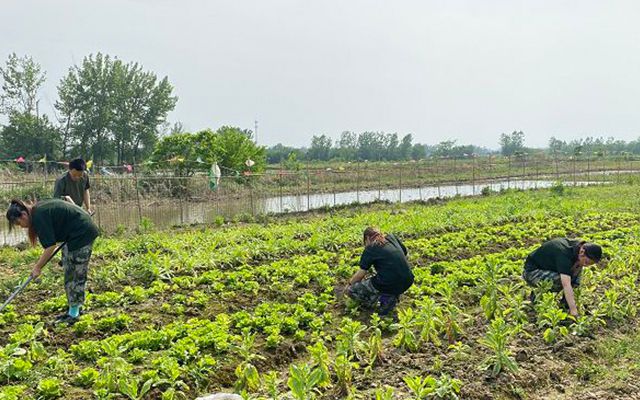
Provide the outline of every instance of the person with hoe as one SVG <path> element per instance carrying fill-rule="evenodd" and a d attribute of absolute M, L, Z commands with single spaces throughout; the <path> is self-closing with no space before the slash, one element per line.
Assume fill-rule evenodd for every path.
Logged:
<path fill-rule="evenodd" d="M 77 206 L 59 199 L 42 200 L 32 206 L 18 200 L 12 200 L 6 214 L 10 230 L 17 225 L 28 230 L 29 240 L 34 247 L 37 239 L 45 249 L 32 269 L 31 277 L 35 279 L 41 274 L 42 269 L 56 251 L 56 243 L 62 242 L 67 243 L 62 249 L 62 261 L 64 272 L 64 284 L 69 308 L 67 313 L 58 317 L 55 322 L 73 324 L 78 320 L 81 308 L 85 299 L 85 289 L 88 267 L 92 252 L 92 247 L 95 240 L 99 235 L 98 227 L 94 223 L 89 214 Z"/>
<path fill-rule="evenodd" d="M 73 159 L 69 164 L 69 171 L 56 180 L 54 188 L 53 198 L 58 199 L 62 199 L 82 207 L 83 202 L 88 213 L 92 214 L 90 194 L 89 192 L 90 186 L 89 177 L 87 173 L 87 164 L 82 158 Z"/>
<path fill-rule="evenodd" d="M 406 256 L 407 250 L 403 243 L 393 234 L 384 235 L 378 228 L 368 227 L 364 230 L 363 237 L 364 249 L 359 262 L 360 269 L 351 277 L 345 291 L 349 297 L 366 306 L 372 308 L 379 304 L 379 316 L 386 316 L 394 310 L 399 300 L 399 296 L 408 290 L 414 282 L 414 276 Z M 372 277 L 364 279 L 372 265 L 376 272 Z"/>
<path fill-rule="evenodd" d="M 584 267 L 598 263 L 602 257 L 602 249 L 599 245 L 575 239 L 561 238 L 555 238 L 544 243 L 527 257 L 524 267 L 523 278 L 529 286 L 536 287 L 543 281 L 552 281 L 552 291 L 558 292 L 563 291 L 563 303 L 568 309 L 571 316 L 578 317 L 578 311 L 575 300 L 573 288 L 579 286 L 582 272 Z M 532 301 L 535 300 L 532 294 Z"/>

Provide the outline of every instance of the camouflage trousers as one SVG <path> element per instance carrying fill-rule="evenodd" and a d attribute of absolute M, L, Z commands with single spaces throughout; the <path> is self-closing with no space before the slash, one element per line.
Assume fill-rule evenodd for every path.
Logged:
<path fill-rule="evenodd" d="M 555 292 L 559 292 L 563 290 L 560 275 L 558 272 L 540 269 L 527 269 L 526 267 L 522 275 L 522 276 L 529 286 L 534 287 L 538 286 L 541 281 L 546 280 L 553 282 L 552 290 Z M 574 288 L 579 286 L 581 279 L 581 274 L 571 278 L 571 283 Z"/>
<path fill-rule="evenodd" d="M 65 290 L 69 306 L 80 306 L 84 303 L 85 297 L 85 287 L 87 279 L 88 266 L 91 256 L 93 243 L 72 251 L 68 250 L 66 244 L 62 250 L 62 261 L 64 272 L 64 280 Z"/>
<path fill-rule="evenodd" d="M 381 316 L 387 315 L 394 310 L 399 300 L 399 296 L 391 294 L 382 293 L 375 288 L 372 283 L 371 278 L 353 284 L 349 289 L 347 295 L 351 298 L 366 307 L 370 308 L 374 308 L 379 304 L 378 314 Z"/>

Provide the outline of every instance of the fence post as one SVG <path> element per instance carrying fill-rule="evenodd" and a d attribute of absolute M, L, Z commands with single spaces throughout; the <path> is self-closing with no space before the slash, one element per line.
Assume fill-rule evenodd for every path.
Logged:
<path fill-rule="evenodd" d="M 310 171 L 309 162 L 307 162 L 307 211 L 311 210 L 310 209 Z"/>
<path fill-rule="evenodd" d="M 359 203 L 359 197 L 360 179 L 360 161 L 358 158 L 357 162 L 357 166 L 356 170 L 357 176 L 356 183 L 357 185 L 356 190 L 356 194 L 357 198 L 356 202 Z"/>
<path fill-rule="evenodd" d="M 401 165 L 397 165 L 399 166 L 399 188 L 400 186 L 399 193 L 399 202 L 402 203 L 402 167 Z"/>
<path fill-rule="evenodd" d="M 507 173 L 508 189 L 510 189 L 510 184 L 511 172 L 510 174 L 511 168 L 511 156 L 509 155 L 507 156 L 508 160 L 508 169 Z"/>
<path fill-rule="evenodd" d="M 132 166 L 134 177 L 134 182 L 136 190 L 137 205 L 138 211 L 139 222 L 141 225 L 142 221 L 142 214 L 140 198 L 137 175 L 137 168 L 136 161 L 134 158 L 134 165 Z"/>
<path fill-rule="evenodd" d="M 587 155 L 587 184 L 589 184 L 590 178 L 590 157 L 588 153 Z"/>
<path fill-rule="evenodd" d="M 475 195 L 476 193 L 476 172 L 475 157 L 472 153 L 471 158 L 472 156 L 472 177 L 473 187 L 472 194 Z"/>
<path fill-rule="evenodd" d="M 251 212 L 252 216 L 255 216 L 254 202 L 253 195 L 253 189 L 251 179 L 251 175 L 248 175 L 247 180 L 247 182 L 249 186 L 250 196 L 250 200 Z"/>
<path fill-rule="evenodd" d="M 380 170 L 378 169 L 377 173 L 378 177 L 378 200 L 381 200 L 381 190 L 382 182 L 381 175 L 382 175 Z M 378 167 L 379 169 L 379 166 Z"/>
<path fill-rule="evenodd" d="M 283 213 L 283 179 L 282 168 L 280 169 L 279 178 L 279 209 L 280 213 Z"/>
<path fill-rule="evenodd" d="M 422 187 L 423 183 L 421 169 L 418 163 L 417 172 L 417 179 L 419 190 L 419 199 L 422 200 Z M 419 159 L 415 162 L 419 163 Z"/>
<path fill-rule="evenodd" d="M 435 161 L 435 169 L 436 173 L 435 174 L 436 178 L 437 190 L 438 194 L 438 198 L 442 197 L 441 196 L 440 180 L 439 173 L 438 163 L 438 159 L 436 156 Z"/>

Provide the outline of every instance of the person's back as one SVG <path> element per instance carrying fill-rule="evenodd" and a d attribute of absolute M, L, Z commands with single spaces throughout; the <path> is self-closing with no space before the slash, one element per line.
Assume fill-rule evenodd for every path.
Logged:
<path fill-rule="evenodd" d="M 381 246 L 379 245 L 367 246 L 364 251 L 361 260 L 361 268 L 366 269 L 371 266 L 375 268 L 376 274 L 372 279 L 373 286 L 382 293 L 398 295 L 403 293 L 413 284 L 414 276 L 407 260 L 404 247 L 398 238 L 394 234 L 389 234 L 385 237 L 386 243 Z"/>

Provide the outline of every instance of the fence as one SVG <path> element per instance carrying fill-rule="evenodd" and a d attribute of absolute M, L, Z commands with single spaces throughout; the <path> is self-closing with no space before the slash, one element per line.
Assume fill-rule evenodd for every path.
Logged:
<path fill-rule="evenodd" d="M 574 185 L 624 181 L 631 174 L 637 173 L 640 168 L 639 160 L 619 157 L 614 158 L 581 159 L 575 158 L 476 157 L 460 159 L 447 158 L 405 163 L 380 163 L 358 162 L 346 164 L 330 164 L 320 167 L 303 166 L 301 170 L 295 171 L 273 168 L 264 173 L 245 176 L 223 176 L 216 190 L 209 189 L 209 176 L 199 175 L 184 177 L 165 175 L 91 175 L 91 201 L 96 211 L 94 220 L 107 234 L 136 227 L 143 221 L 149 221 L 159 228 L 200 223 L 220 222 L 226 219 L 249 219 L 263 214 L 292 212 L 353 203 L 361 203 L 382 200 L 397 202 L 461 195 L 479 194 L 485 186 L 492 189 L 549 187 L 555 180 Z M 37 199 L 51 197 L 55 179 L 52 175 L 24 174 L 5 176 L 0 185 L 0 194 L 6 203 L 12 198 Z M 11 244 L 23 239 L 23 232 L 12 235 L 0 227 L 0 240 Z"/>

